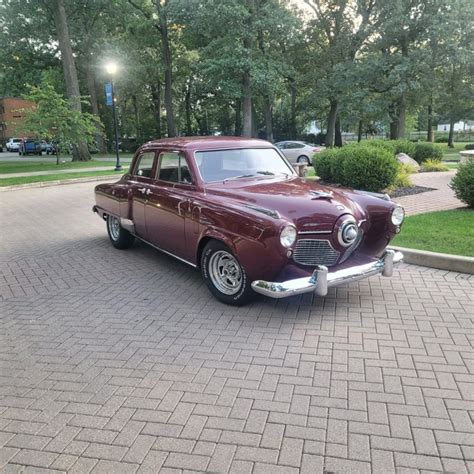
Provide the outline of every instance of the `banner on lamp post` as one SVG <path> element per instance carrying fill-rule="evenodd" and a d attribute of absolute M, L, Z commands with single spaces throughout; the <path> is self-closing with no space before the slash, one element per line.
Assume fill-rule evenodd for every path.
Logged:
<path fill-rule="evenodd" d="M 113 104 L 112 85 L 111 83 L 106 83 L 105 85 L 105 89 L 106 105 L 108 106 L 112 106 Z"/>

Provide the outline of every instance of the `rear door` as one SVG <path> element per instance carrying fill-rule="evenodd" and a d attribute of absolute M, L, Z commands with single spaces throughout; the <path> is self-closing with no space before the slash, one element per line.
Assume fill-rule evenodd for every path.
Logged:
<path fill-rule="evenodd" d="M 143 239 L 148 240 L 148 236 L 146 224 L 145 212 L 149 197 L 151 193 L 151 187 L 153 182 L 153 178 L 156 166 L 156 151 L 144 151 L 139 156 L 132 171 L 129 183 L 131 186 L 132 197 L 131 198 L 131 213 L 135 228 L 135 233 Z"/>

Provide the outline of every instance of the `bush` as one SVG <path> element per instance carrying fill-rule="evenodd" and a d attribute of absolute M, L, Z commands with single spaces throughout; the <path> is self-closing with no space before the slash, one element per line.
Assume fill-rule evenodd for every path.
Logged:
<path fill-rule="evenodd" d="M 379 149 L 375 149 L 369 146 L 363 146 L 351 145 L 340 150 L 348 153 L 342 164 L 343 172 L 343 180 L 342 184 L 359 189 L 376 192 L 381 191 L 393 184 L 396 177 L 399 165 L 393 154 L 387 150 Z"/>
<path fill-rule="evenodd" d="M 443 154 L 440 148 L 436 146 L 431 143 L 425 142 L 420 142 L 415 144 L 414 145 L 414 152 L 412 157 L 420 164 L 429 159 L 436 161 L 441 161 Z"/>
<path fill-rule="evenodd" d="M 448 143 L 448 137 L 439 137 L 435 139 L 435 142 L 438 143 Z"/>
<path fill-rule="evenodd" d="M 474 150 L 474 144 L 466 144 L 465 146 L 465 150 Z"/>
<path fill-rule="evenodd" d="M 362 142 L 358 145 L 363 146 L 367 146 L 375 148 L 384 150 L 394 154 L 395 152 L 395 141 L 387 140 L 367 140 Z"/>
<path fill-rule="evenodd" d="M 430 159 L 427 159 L 421 166 L 422 170 L 428 172 L 433 172 L 448 171 L 449 167 L 443 163 L 439 161 Z"/>
<path fill-rule="evenodd" d="M 453 178 L 451 182 L 451 188 L 454 190 L 456 197 L 465 203 L 470 207 L 474 207 L 474 160 L 470 160 L 465 163 L 459 165 L 458 170 L 456 174 Z"/>
<path fill-rule="evenodd" d="M 412 166 L 408 164 L 399 164 L 395 179 L 392 185 L 388 189 L 390 192 L 398 188 L 412 187 L 413 185 L 410 178 L 410 175 L 416 172 L 416 169 Z"/>
<path fill-rule="evenodd" d="M 336 160 L 335 155 L 338 150 L 334 149 L 328 149 L 324 151 L 313 155 L 313 166 L 315 170 L 316 175 L 322 179 L 322 180 L 330 182 L 333 181 L 332 174 L 331 166 L 333 160 Z"/>
<path fill-rule="evenodd" d="M 404 153 L 412 158 L 415 152 L 416 144 L 408 140 L 404 140 L 400 139 L 401 140 L 397 140 L 393 141 L 394 152 L 395 154 L 396 155 L 400 153 Z"/>

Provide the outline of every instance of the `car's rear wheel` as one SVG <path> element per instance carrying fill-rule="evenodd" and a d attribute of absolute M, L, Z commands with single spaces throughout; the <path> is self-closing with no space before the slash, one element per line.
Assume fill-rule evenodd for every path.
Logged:
<path fill-rule="evenodd" d="M 108 234 L 112 244 L 115 248 L 120 249 L 125 249 L 129 248 L 133 245 L 135 238 L 132 234 L 121 226 L 118 218 L 114 216 L 108 215 L 106 222 Z"/>
<path fill-rule="evenodd" d="M 226 245 L 218 241 L 210 241 L 205 247 L 202 253 L 201 260 L 201 273 L 208 287 L 213 295 L 220 301 L 228 305 L 241 306 L 251 301 L 255 295 L 251 287 L 251 283 L 248 278 L 244 269 L 241 265 L 237 258 Z"/>
<path fill-rule="evenodd" d="M 303 155 L 297 158 L 297 163 L 300 164 L 305 164 L 309 166 L 310 165 L 310 161 L 308 157 Z"/>

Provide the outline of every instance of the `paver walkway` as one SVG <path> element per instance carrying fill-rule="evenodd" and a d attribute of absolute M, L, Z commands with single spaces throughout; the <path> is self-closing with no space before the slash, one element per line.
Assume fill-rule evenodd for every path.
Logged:
<path fill-rule="evenodd" d="M 244 309 L 224 306 L 213 299 L 195 270 L 140 243 L 126 251 L 114 250 L 108 242 L 104 223 L 91 213 L 93 182 L 84 184 L 16 191 L 1 194 L 0 305 L 0 472 L 99 472 L 174 472 L 311 473 L 474 472 L 474 431 L 471 416 L 474 405 L 473 349 L 474 277 L 406 265 L 398 269 L 392 279 L 377 277 L 332 290 L 326 298 L 300 297 L 277 301 L 262 298 Z"/>
<path fill-rule="evenodd" d="M 450 182 L 456 171 L 449 171 L 445 172 L 434 172 L 418 173 L 411 176 L 413 184 L 431 188 L 435 188 L 435 190 L 414 195 L 393 199 L 398 203 L 403 206 L 407 215 L 419 214 L 421 213 L 465 207 L 465 204 L 456 198 L 454 192 L 449 186 Z"/>

